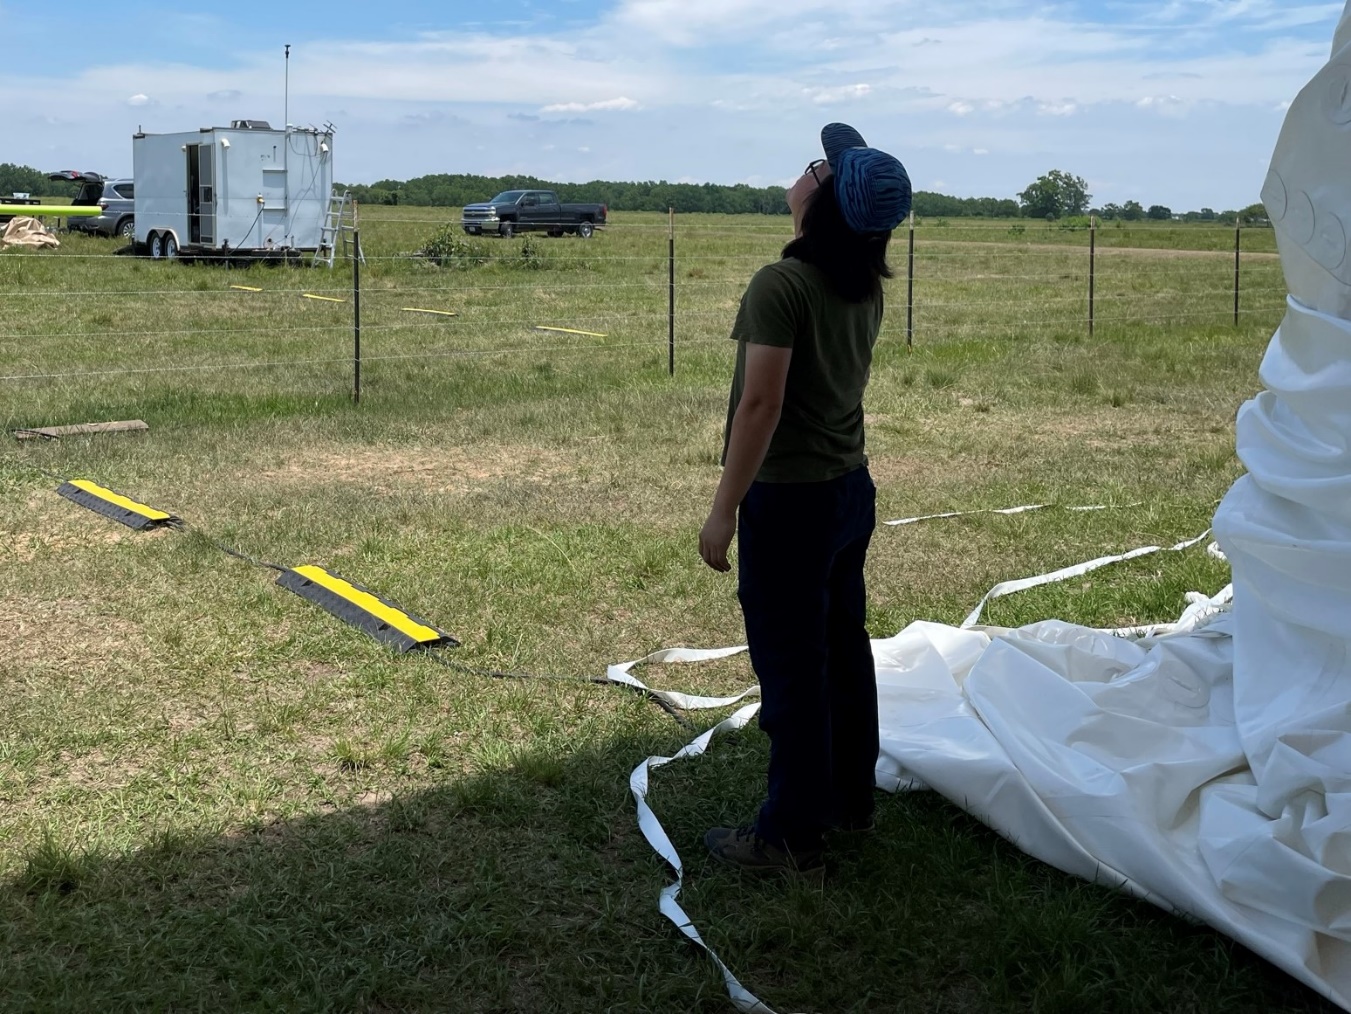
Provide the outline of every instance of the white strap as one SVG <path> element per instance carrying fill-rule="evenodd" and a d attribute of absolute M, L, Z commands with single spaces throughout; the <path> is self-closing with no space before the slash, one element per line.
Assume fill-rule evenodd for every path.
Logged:
<path fill-rule="evenodd" d="M 708 661 L 732 656 L 747 650 L 745 645 L 728 648 L 712 649 L 674 648 L 657 651 L 639 660 L 608 666 L 606 676 L 611 682 L 637 688 L 677 708 L 685 710 L 704 710 L 728 707 L 739 703 L 747 697 L 759 693 L 759 685 L 754 685 L 737 695 L 730 697 L 706 697 L 670 691 L 653 690 L 629 673 L 636 666 L 652 663 L 674 663 Z"/>
<path fill-rule="evenodd" d="M 703 754 L 714 736 L 722 732 L 737 730 L 747 725 L 761 707 L 757 703 L 746 706 L 700 735 L 672 757 L 650 756 L 633 770 L 630 777 L 630 787 L 636 803 L 639 828 L 651 846 L 675 871 L 677 880 L 661 890 L 659 909 L 689 940 L 704 949 L 722 973 L 728 994 L 735 1008 L 743 1014 L 775 1014 L 772 1010 L 744 987 L 704 940 L 677 900 L 683 884 L 683 864 L 672 842 L 646 800 L 651 770 L 676 760 Z M 707 656 L 717 657 L 716 652 L 703 652 Z"/>
<path fill-rule="evenodd" d="M 1001 583 L 989 591 L 960 625 L 964 629 L 976 626 L 986 604 L 991 600 L 1034 587 L 1070 579 L 1111 564 L 1164 551 L 1176 552 L 1191 548 L 1204 540 L 1211 534 L 1208 530 L 1197 537 L 1167 548 L 1155 546 L 1142 547 L 1119 555 L 1102 557 L 1045 574 Z"/>
<path fill-rule="evenodd" d="M 991 514 L 1010 515 L 1059 506 L 1055 504 L 1032 504 L 1008 508 L 950 512 L 883 522 L 885 525 L 894 527 L 913 524 L 924 521 L 982 514 Z M 1077 512 L 1084 512 L 1114 509 L 1118 505 L 1092 505 L 1090 506 L 1069 506 L 1062 509 Z M 1141 506 L 1142 502 L 1120 505 L 1122 508 Z"/>

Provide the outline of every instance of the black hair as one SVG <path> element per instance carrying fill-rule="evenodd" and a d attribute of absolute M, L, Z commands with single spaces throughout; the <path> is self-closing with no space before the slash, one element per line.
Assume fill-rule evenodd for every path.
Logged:
<path fill-rule="evenodd" d="M 891 232 L 858 233 L 848 227 L 839 204 L 832 178 L 812 194 L 803 213 L 800 235 L 782 249 L 782 258 L 794 258 L 814 265 L 825 275 L 834 291 L 848 302 L 863 302 L 880 294 L 881 280 L 894 275 L 885 258 Z"/>

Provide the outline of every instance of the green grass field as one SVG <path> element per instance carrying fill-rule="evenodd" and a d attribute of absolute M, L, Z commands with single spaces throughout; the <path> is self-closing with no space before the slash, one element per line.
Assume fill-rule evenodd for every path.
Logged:
<path fill-rule="evenodd" d="M 468 242 L 447 267 L 409 256 L 457 213 L 447 209 L 362 209 L 362 401 L 353 404 L 351 269 L 213 268 L 114 256 L 119 243 L 70 235 L 58 252 L 0 254 L 0 419 L 6 428 L 140 417 L 149 433 L 7 444 L 0 459 L 0 1010 L 22 1011 L 727 1011 L 720 975 L 656 911 L 669 872 L 638 834 L 626 777 L 646 755 L 676 751 L 692 734 L 644 698 L 588 681 L 664 645 L 735 645 L 743 638 L 732 579 L 702 567 L 695 538 L 714 488 L 733 346 L 726 338 L 745 280 L 786 241 L 787 219 L 676 217 L 676 376 L 667 375 L 667 217 L 620 213 L 593 240 L 525 238 Z M 1088 235 L 1035 224 L 953 222 L 917 228 L 913 348 L 907 348 L 903 231 L 867 404 L 870 450 L 883 518 L 1040 502 L 1117 505 L 1112 511 L 979 516 L 878 531 L 869 565 L 871 630 L 885 637 L 917 618 L 957 623 L 992 584 L 1116 551 L 1198 535 L 1237 474 L 1231 424 L 1283 309 L 1284 290 L 1269 231 L 1245 232 L 1240 324 L 1233 325 L 1233 230 L 1143 226 L 1099 229 L 1094 336 L 1087 330 Z M 877 836 L 834 861 L 823 888 L 748 880 L 709 863 L 698 842 L 706 826 L 750 817 L 763 789 L 766 741 L 752 728 L 655 775 L 652 802 L 687 862 L 686 910 L 746 985 L 779 1011 L 1329 1011 L 1331 1007 L 1224 936 L 1044 867 L 932 794 L 882 798 Z M 986 622 L 1011 625 L 1051 617 L 1112 626 L 1174 619 L 1188 590 L 1218 591 L 1228 570 L 1200 551 L 1151 557 L 993 602 Z M 398 602 L 460 638 L 453 661 L 547 678 L 499 680 L 392 653 L 273 584 L 273 573 L 220 552 L 211 539 L 279 565 L 324 564 Z M 53 475 L 85 477 L 186 518 L 189 531 L 136 534 L 55 496 Z M 640 673 L 661 688 L 731 694 L 754 682 L 745 659 Z"/>

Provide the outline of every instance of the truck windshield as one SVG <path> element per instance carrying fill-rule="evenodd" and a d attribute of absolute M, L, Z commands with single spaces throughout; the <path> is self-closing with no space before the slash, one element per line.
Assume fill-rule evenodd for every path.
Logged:
<path fill-rule="evenodd" d="M 498 203 L 514 203 L 526 192 L 519 190 L 509 190 L 501 193 L 492 198 L 489 203 L 497 204 Z"/>

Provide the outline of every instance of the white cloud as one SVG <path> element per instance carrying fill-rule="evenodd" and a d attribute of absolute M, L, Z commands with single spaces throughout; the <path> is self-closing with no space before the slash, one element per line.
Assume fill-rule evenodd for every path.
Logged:
<path fill-rule="evenodd" d="M 127 105 L 135 107 L 144 106 L 150 102 L 149 96 L 139 93 L 131 96 L 125 101 Z"/>
<path fill-rule="evenodd" d="M 834 27 L 827 37 L 838 46 L 845 44 L 838 31 L 838 22 L 853 20 L 842 16 L 838 4 L 825 0 L 659 0 L 623 0 L 612 15 L 613 23 L 628 37 L 645 36 L 673 46 L 692 47 L 734 33 L 743 37 L 760 30 L 791 25 L 798 29 L 815 14 L 828 16 Z"/>
<path fill-rule="evenodd" d="M 1184 101 L 1173 95 L 1166 96 L 1147 96 L 1140 99 L 1135 103 L 1137 108 L 1153 112 L 1161 115 L 1177 117 L 1185 117 L 1193 107 L 1194 103 Z"/>
<path fill-rule="evenodd" d="M 948 104 L 947 109 L 950 112 L 958 116 L 967 116 L 975 110 L 975 106 L 968 102 L 959 100 Z"/>
<path fill-rule="evenodd" d="M 864 98 L 872 92 L 871 86 L 865 83 L 844 86 L 804 90 L 812 102 L 818 105 L 830 104 L 848 100 L 855 100 Z"/>
<path fill-rule="evenodd" d="M 587 103 L 573 102 L 551 104 L 542 107 L 541 112 L 578 112 L 601 111 L 630 111 L 640 109 L 640 104 L 634 100 L 624 97 L 616 98 Z"/>
<path fill-rule="evenodd" d="M 1073 101 L 1054 101 L 1052 102 L 1043 102 L 1038 105 L 1037 112 L 1042 115 L 1061 117 L 1074 115 L 1080 107 Z"/>
<path fill-rule="evenodd" d="M 978 156 L 984 156 L 990 153 L 988 149 L 982 148 L 975 148 L 972 150 L 972 154 Z"/>

